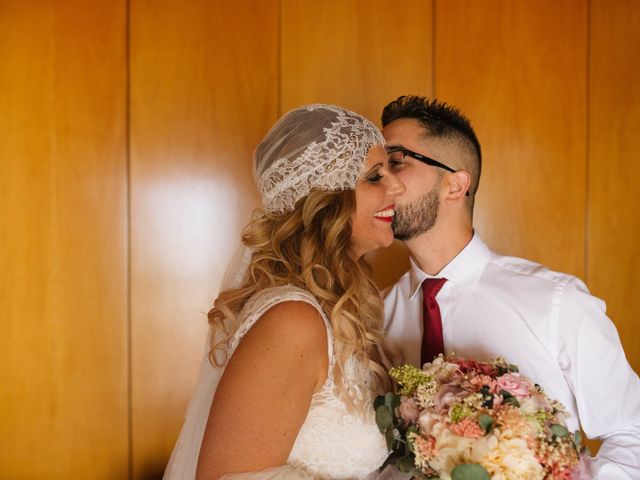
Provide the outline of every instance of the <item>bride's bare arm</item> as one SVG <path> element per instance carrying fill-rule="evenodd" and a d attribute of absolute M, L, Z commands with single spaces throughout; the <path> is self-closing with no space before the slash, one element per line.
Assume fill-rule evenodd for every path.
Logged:
<path fill-rule="evenodd" d="M 278 304 L 265 313 L 242 339 L 225 370 L 214 396 L 200 452 L 196 476 L 196 480 L 214 480 L 226 473 L 256 471 L 281 465 L 286 461 L 302 424 L 305 420 L 313 393 L 321 388 L 326 378 L 328 365 L 327 334 L 323 320 L 317 310 L 308 303 L 289 301 Z"/>

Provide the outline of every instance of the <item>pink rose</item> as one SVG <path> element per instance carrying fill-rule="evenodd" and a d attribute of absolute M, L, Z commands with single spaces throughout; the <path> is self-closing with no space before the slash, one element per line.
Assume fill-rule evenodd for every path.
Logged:
<path fill-rule="evenodd" d="M 520 377 L 519 373 L 508 373 L 497 378 L 497 382 L 498 390 L 503 389 L 515 397 L 525 397 L 529 395 L 529 382 L 521 377 Z"/>
<path fill-rule="evenodd" d="M 468 395 L 468 391 L 471 385 L 463 376 L 453 376 L 448 383 L 442 384 L 434 397 L 434 402 L 436 411 L 442 413 L 446 412 L 454 403 L 457 403 L 463 399 Z"/>
<path fill-rule="evenodd" d="M 573 471 L 572 480 L 591 480 L 593 475 L 592 471 L 591 458 L 583 452 L 580 456 L 580 460 L 578 464 Z"/>
<path fill-rule="evenodd" d="M 402 418 L 407 422 L 415 424 L 418 419 L 420 411 L 414 399 L 410 397 L 402 397 L 401 402 L 399 408 L 399 413 Z"/>

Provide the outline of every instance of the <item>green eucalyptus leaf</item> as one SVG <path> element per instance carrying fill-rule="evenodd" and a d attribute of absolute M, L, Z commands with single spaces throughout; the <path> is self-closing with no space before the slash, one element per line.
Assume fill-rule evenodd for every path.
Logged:
<path fill-rule="evenodd" d="M 499 394 L 503 396 L 503 404 L 508 404 L 512 405 L 516 407 L 520 407 L 520 404 L 518 400 L 507 391 L 503 389 L 499 391 Z"/>
<path fill-rule="evenodd" d="M 503 403 L 512 405 L 519 408 L 520 406 L 520 402 L 514 397 L 510 397 L 509 399 L 503 402 Z"/>
<path fill-rule="evenodd" d="M 569 435 L 569 431 L 564 426 L 556 424 L 555 424 L 550 426 L 550 428 L 553 434 L 557 437 L 563 438 L 568 436 Z"/>
<path fill-rule="evenodd" d="M 388 428 L 384 433 L 388 451 L 392 452 L 393 451 L 395 450 L 394 446 L 395 442 L 394 428 Z"/>
<path fill-rule="evenodd" d="M 380 405 L 376 410 L 376 423 L 381 433 L 385 433 L 393 427 L 393 417 L 389 409 L 386 405 Z"/>
<path fill-rule="evenodd" d="M 384 399 L 384 403 L 394 415 L 395 418 L 395 408 L 399 406 L 400 404 L 400 396 L 394 393 L 390 392 L 385 395 Z"/>
<path fill-rule="evenodd" d="M 492 417 L 486 414 L 480 414 L 478 418 L 478 422 L 482 429 L 488 434 L 491 430 L 493 425 L 493 421 Z"/>
<path fill-rule="evenodd" d="M 581 432 L 579 430 L 574 433 L 573 442 L 576 448 L 579 449 L 583 441 Z"/>
<path fill-rule="evenodd" d="M 375 398 L 373 406 L 374 410 L 377 410 L 378 407 L 385 404 L 385 396 L 381 395 L 379 395 Z"/>
<path fill-rule="evenodd" d="M 453 469 L 451 476 L 452 480 L 491 480 L 490 476 L 485 468 L 478 464 L 460 464 Z"/>

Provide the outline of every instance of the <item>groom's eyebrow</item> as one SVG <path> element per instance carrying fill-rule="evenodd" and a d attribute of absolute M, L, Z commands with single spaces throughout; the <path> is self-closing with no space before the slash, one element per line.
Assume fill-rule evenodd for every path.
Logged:
<path fill-rule="evenodd" d="M 388 153 L 390 150 L 406 148 L 401 144 L 397 144 L 391 145 L 387 144 L 385 145 L 385 149 Z"/>

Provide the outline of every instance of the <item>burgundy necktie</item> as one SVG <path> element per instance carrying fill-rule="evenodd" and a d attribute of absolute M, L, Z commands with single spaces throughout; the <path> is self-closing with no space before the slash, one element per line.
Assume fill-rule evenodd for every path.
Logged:
<path fill-rule="evenodd" d="M 436 355 L 444 353 L 443 334 L 441 316 L 439 307 L 435 297 L 447 280 L 444 278 L 427 278 L 422 282 L 423 296 L 423 333 L 421 353 L 421 365 L 427 362 L 431 362 Z"/>

